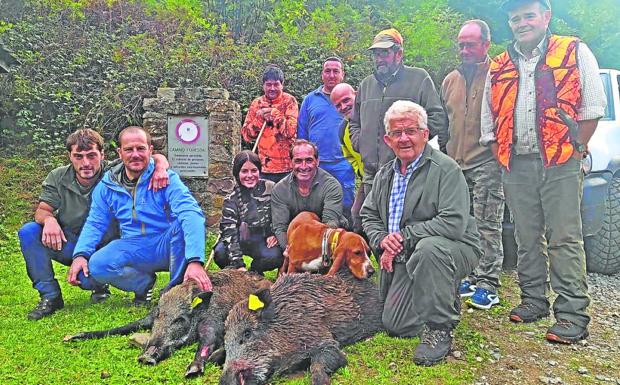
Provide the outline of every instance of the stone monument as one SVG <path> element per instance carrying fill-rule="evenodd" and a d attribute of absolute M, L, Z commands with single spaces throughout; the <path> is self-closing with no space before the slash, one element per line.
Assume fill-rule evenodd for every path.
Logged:
<path fill-rule="evenodd" d="M 201 205 L 206 217 L 208 227 L 215 227 L 219 224 L 224 197 L 231 192 L 234 185 L 232 174 L 232 159 L 240 149 L 240 139 L 241 115 L 239 103 L 229 100 L 229 92 L 223 89 L 198 88 L 158 88 L 157 98 L 145 98 L 143 102 L 143 126 L 151 133 L 155 151 L 168 157 L 172 168 L 181 175 L 184 182 Z"/>

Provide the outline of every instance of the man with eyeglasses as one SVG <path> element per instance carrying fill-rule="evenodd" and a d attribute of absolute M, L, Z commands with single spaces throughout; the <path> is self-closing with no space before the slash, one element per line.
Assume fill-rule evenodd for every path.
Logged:
<path fill-rule="evenodd" d="M 462 169 L 469 188 L 471 200 L 470 210 L 476 219 L 484 254 L 474 272 L 463 280 L 459 289 L 460 297 L 468 297 L 465 303 L 475 308 L 487 310 L 499 303 L 498 289 L 500 284 L 499 279 L 503 261 L 502 232 L 502 222 L 504 211 L 504 195 L 501 180 L 501 169 L 489 147 L 481 146 L 479 142 L 482 97 L 490 60 L 487 54 L 490 44 L 490 31 L 487 23 L 481 20 L 469 20 L 464 23 L 457 37 L 458 48 L 462 63 L 444 79 L 441 90 L 441 95 L 449 123 L 449 140 L 447 144 L 447 154 L 455 160 Z"/>
<path fill-rule="evenodd" d="M 326 171 L 319 168 L 319 154 L 317 146 L 312 142 L 302 139 L 297 139 L 292 145 L 290 153 L 293 171 L 274 186 L 271 197 L 272 228 L 281 248 L 286 251 L 288 225 L 296 215 L 303 211 L 309 211 L 317 214 L 322 222 L 333 228 L 343 227 L 347 225 L 347 220 L 343 214 L 342 198 L 343 194 L 342 189 L 338 181 Z"/>
<path fill-rule="evenodd" d="M 405 99 L 392 104 L 385 114 L 383 142 L 394 152 L 396 158 L 380 168 L 361 210 L 362 225 L 375 255 L 380 257 L 379 287 L 384 304 L 382 319 L 389 334 L 402 337 L 421 336 L 421 342 L 415 349 L 413 360 L 418 365 L 430 366 L 443 361 L 450 350 L 454 330 L 460 318 L 460 299 L 457 292 L 460 282 L 477 264 L 481 254 L 475 220 L 469 213 L 469 192 L 464 176 L 454 160 L 428 145 L 429 132 L 426 111 L 419 105 Z"/>
<path fill-rule="evenodd" d="M 409 100 L 419 104 L 425 109 L 428 115 L 430 135 L 432 137 L 439 134 L 439 141 L 440 147 L 444 147 L 447 141 L 447 132 L 444 112 L 440 99 L 433 82 L 428 73 L 423 69 L 403 65 L 403 39 L 401 35 L 396 29 L 391 28 L 380 32 L 375 36 L 373 43 L 369 48 L 375 68 L 374 74 L 367 77 L 360 83 L 350 124 L 350 129 L 353 146 L 361 155 L 364 166 L 364 177 L 363 181 L 366 194 L 370 190 L 374 176 L 380 167 L 394 158 L 394 154 L 382 140 L 384 133 L 383 116 L 395 100 Z"/>

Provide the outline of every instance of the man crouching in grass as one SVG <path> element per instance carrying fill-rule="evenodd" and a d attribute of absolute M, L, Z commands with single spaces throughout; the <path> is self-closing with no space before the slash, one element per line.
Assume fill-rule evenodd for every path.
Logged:
<path fill-rule="evenodd" d="M 83 285 L 85 280 L 102 284 L 110 284 L 122 290 L 135 292 L 134 303 L 148 305 L 151 300 L 152 291 L 158 271 L 170 271 L 169 288 L 183 281 L 194 280 L 202 291 L 211 291 L 211 283 L 203 267 L 205 252 L 205 219 L 198 203 L 176 173 L 169 169 L 170 184 L 157 192 L 147 189 L 154 172 L 154 163 L 151 157 L 153 149 L 149 133 L 141 127 L 131 126 L 122 130 L 119 136 L 120 147 L 118 151 L 122 163 L 106 172 L 100 183 L 93 190 L 91 208 L 73 253 L 73 261 L 69 274 L 69 284 Z M 122 238 L 114 240 L 98 250 L 96 246 L 104 236 L 105 229 L 114 220 L 118 221 Z"/>
<path fill-rule="evenodd" d="M 64 306 L 59 284 L 55 278 L 52 264 L 53 260 L 67 266 L 71 265 L 75 245 L 89 211 L 92 190 L 103 176 L 104 172 L 111 164 L 104 160 L 103 139 L 99 133 L 90 129 L 79 129 L 67 137 L 66 146 L 71 164 L 57 168 L 50 172 L 43 183 L 43 188 L 34 217 L 34 221 L 25 224 L 18 232 L 22 253 L 24 257 L 28 275 L 35 289 L 39 292 L 40 300 L 36 307 L 27 315 L 30 320 L 38 320 L 53 313 Z M 154 175 L 150 187 L 155 191 L 168 185 L 168 175 L 166 171 L 169 165 L 165 157 L 158 155 L 154 157 L 156 164 Z M 96 284 L 91 288 L 82 287 L 92 291 L 90 300 L 94 303 L 101 302 L 109 297 L 110 293 L 107 285 Z M 115 223 L 111 223 L 98 246 L 102 246 L 117 236 L 117 227 Z"/>

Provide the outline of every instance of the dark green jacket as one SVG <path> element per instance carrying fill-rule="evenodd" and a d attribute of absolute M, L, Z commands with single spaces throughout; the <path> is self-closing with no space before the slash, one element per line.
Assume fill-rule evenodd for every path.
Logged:
<path fill-rule="evenodd" d="M 460 241 L 471 246 L 480 253 L 479 237 L 474 218 L 469 214 L 470 208 L 468 187 L 461 170 L 454 160 L 427 144 L 420 160 L 412 175 L 407 187 L 404 210 L 400 225 L 400 232 L 404 239 L 405 255 L 407 259 L 414 250 L 418 241 L 425 237 L 438 236 L 455 241 Z M 371 192 L 366 198 L 360 212 L 363 228 L 369 239 L 375 255 L 379 257 L 383 251 L 379 246 L 380 241 L 388 235 L 389 201 L 394 173 L 394 163 L 393 159 L 379 170 L 374 180 Z"/>
<path fill-rule="evenodd" d="M 448 139 L 446 118 L 439 95 L 429 74 L 423 69 L 414 67 L 402 66 L 394 76 L 384 83 L 374 75 L 370 75 L 363 80 L 359 87 L 350 123 L 350 130 L 353 146 L 361 155 L 364 166 L 364 183 L 371 183 L 378 169 L 394 158 L 394 153 L 383 141 L 385 130 L 383 122 L 386 111 L 396 100 L 410 100 L 420 105 L 426 110 L 428 117 L 428 125 L 431 138 L 438 134 L 440 148 L 444 148 Z"/>

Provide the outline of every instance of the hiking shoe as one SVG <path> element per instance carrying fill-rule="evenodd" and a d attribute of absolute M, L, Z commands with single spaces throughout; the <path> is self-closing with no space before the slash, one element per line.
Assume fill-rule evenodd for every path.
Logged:
<path fill-rule="evenodd" d="M 469 297 L 473 295 L 476 288 L 477 287 L 470 282 L 471 281 L 465 280 L 463 281 L 462 281 L 459 287 L 459 293 L 460 297 Z"/>
<path fill-rule="evenodd" d="M 97 288 L 91 292 L 91 296 L 90 297 L 91 303 L 95 304 L 100 303 L 104 301 L 111 296 L 111 293 L 109 289 L 109 286 L 110 285 L 106 284 L 102 286 Z"/>
<path fill-rule="evenodd" d="M 587 328 L 578 325 L 568 320 L 559 319 L 553 326 L 549 328 L 546 334 L 546 339 L 553 342 L 568 344 L 575 343 L 583 339 L 587 338 L 589 334 Z"/>
<path fill-rule="evenodd" d="M 44 317 L 48 316 L 52 314 L 57 310 L 64 308 L 64 302 L 61 295 L 54 298 L 42 298 L 37 305 L 32 311 L 28 313 L 27 318 L 31 320 L 38 320 Z"/>
<path fill-rule="evenodd" d="M 413 360 L 415 364 L 425 366 L 431 366 L 443 361 L 450 351 L 453 336 L 452 329 L 432 329 L 426 326 L 423 332 L 420 343 L 416 348 L 414 352 Z"/>
<path fill-rule="evenodd" d="M 133 303 L 134 306 L 149 306 L 151 302 L 153 294 L 153 289 L 155 285 L 157 277 L 154 273 L 153 278 L 150 285 L 147 288 L 146 292 L 142 293 L 139 293 L 135 292 Z"/>
<path fill-rule="evenodd" d="M 510 320 L 514 322 L 531 323 L 546 317 L 549 315 L 549 311 L 542 310 L 534 304 L 528 303 L 521 303 L 516 307 L 511 310 L 509 317 Z"/>
<path fill-rule="evenodd" d="M 466 304 L 472 307 L 484 310 L 488 310 L 494 305 L 499 304 L 499 298 L 497 294 L 488 290 L 483 288 L 477 287 L 473 295 L 466 300 Z"/>

